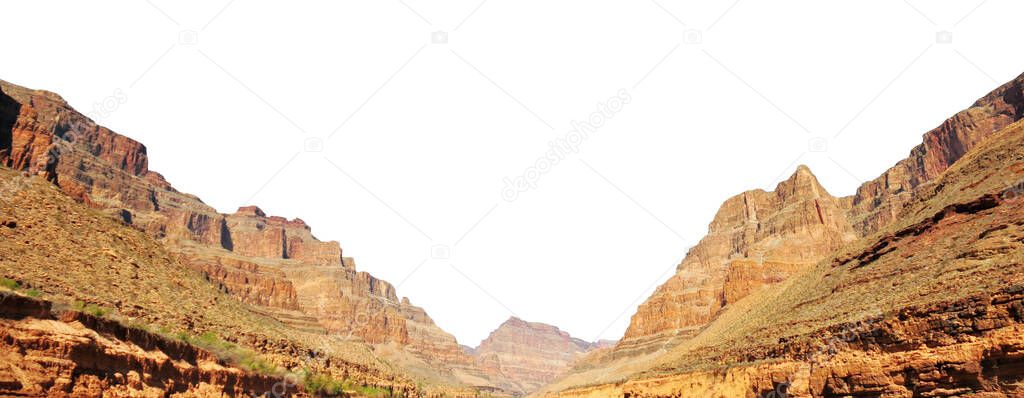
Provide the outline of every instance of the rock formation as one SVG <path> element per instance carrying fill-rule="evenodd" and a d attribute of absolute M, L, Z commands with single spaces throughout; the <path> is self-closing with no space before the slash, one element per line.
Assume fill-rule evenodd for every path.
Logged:
<path fill-rule="evenodd" d="M 724 203 L 712 222 L 707 236 L 690 251 L 673 276 L 640 306 L 615 354 L 629 355 L 656 351 L 691 336 L 715 317 L 722 308 L 741 299 L 762 286 L 775 284 L 812 265 L 843 245 L 855 239 L 855 234 L 845 216 L 842 200 L 832 197 L 820 184 L 807 167 L 801 165 L 790 178 L 780 183 L 773 192 L 754 190 L 732 197 Z"/>
<path fill-rule="evenodd" d="M 853 197 L 831 198 L 801 168 L 771 195 L 755 190 L 727 200 L 711 224 L 708 235 L 685 257 L 676 274 L 639 308 L 623 341 L 612 352 L 587 360 L 542 393 L 569 396 L 740 396 L 877 396 L 881 397 L 966 395 L 1002 397 L 1024 394 L 1019 376 L 1024 360 L 1021 336 L 1024 234 L 1018 191 L 1024 172 L 1024 75 L 986 96 L 924 136 L 924 143 L 876 180 L 865 183 Z"/>
<path fill-rule="evenodd" d="M 778 283 L 816 263 L 847 243 L 870 234 L 891 223 L 912 197 L 916 188 L 934 179 L 969 151 L 1003 128 L 1024 117 L 1024 75 L 994 91 L 923 136 L 923 144 L 913 149 L 910 155 L 876 179 L 863 184 L 852 197 L 834 198 L 825 191 L 806 167 L 802 166 L 772 193 L 755 190 L 727 199 L 710 225 L 708 235 L 689 251 L 674 275 L 640 306 L 616 352 L 620 356 L 647 353 L 676 344 L 689 337 L 717 316 L 723 307 L 742 298 L 758 287 Z"/>
<path fill-rule="evenodd" d="M 126 225 L 122 219 L 101 209 L 91 209 L 67 196 L 51 183 L 37 177 L 29 178 L 5 168 L 0 168 L 0 211 L 7 226 L 0 230 L 0 290 L 19 289 L 22 294 L 39 296 L 64 308 L 92 308 L 91 313 L 102 313 L 104 320 L 146 329 L 187 343 L 189 336 L 209 335 L 254 351 L 262 361 L 278 365 L 279 369 L 307 369 L 360 384 L 378 386 L 396 391 L 409 391 L 417 385 L 409 378 L 372 355 L 369 347 L 358 339 L 343 339 L 328 335 L 315 319 L 296 311 L 270 311 L 268 307 L 248 305 L 213 282 L 211 276 L 192 269 L 182 256 L 148 234 Z M 0 317 L 28 315 L 38 319 L 50 318 L 36 314 L 25 314 L 0 305 Z M 30 385 L 31 373 L 17 373 L 27 378 L 24 386 Z M 103 382 L 115 374 L 96 374 Z"/>
<path fill-rule="evenodd" d="M 201 272 L 223 291 L 294 328 L 328 333 L 373 344 L 395 344 L 402 347 L 400 357 L 411 355 L 427 365 L 429 376 L 450 385 L 496 387 L 482 376 L 472 357 L 464 353 L 453 337 L 436 326 L 426 313 L 406 300 L 399 301 L 394 286 L 365 272 L 357 272 L 353 259 L 344 257 L 339 243 L 319 241 L 303 220 L 269 216 L 255 206 L 240 207 L 234 214 L 221 214 L 195 196 L 177 191 L 159 173 L 149 170 L 146 148 L 142 144 L 103 127 L 71 108 L 63 99 L 54 93 L 27 89 L 0 80 L 0 165 L 50 179 L 66 194 L 91 207 L 116 215 L 119 219 L 161 241 L 189 267 Z"/>
<path fill-rule="evenodd" d="M 0 395 L 147 397 L 184 396 L 254 396 L 274 391 L 291 396 L 296 393 L 296 386 L 277 378 L 244 371 L 227 365 L 212 354 L 182 342 L 165 338 L 143 330 L 131 328 L 77 311 L 51 311 L 51 303 L 8 293 L 0 293 Z"/>
<path fill-rule="evenodd" d="M 494 379 L 505 378 L 515 384 L 518 392 L 528 393 L 552 381 L 584 354 L 608 343 L 590 343 L 573 337 L 554 326 L 541 323 L 527 322 L 513 316 L 491 333 L 473 352 L 488 373 L 495 375 Z"/>

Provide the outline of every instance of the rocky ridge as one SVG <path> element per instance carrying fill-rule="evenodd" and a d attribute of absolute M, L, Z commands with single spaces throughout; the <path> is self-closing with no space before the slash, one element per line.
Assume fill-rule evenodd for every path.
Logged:
<path fill-rule="evenodd" d="M 234 214 L 221 214 L 193 195 L 177 191 L 159 173 L 149 170 L 145 145 L 98 125 L 73 109 L 54 93 L 27 89 L 0 80 L 0 165 L 41 177 L 53 182 L 61 191 L 88 206 L 104 211 L 159 240 L 187 266 L 204 274 L 223 291 L 254 307 L 261 313 L 297 329 L 354 337 L 373 345 L 395 345 L 402 349 L 389 351 L 398 360 L 419 362 L 423 379 L 446 385 L 495 387 L 475 365 L 473 358 L 463 352 L 451 335 L 438 328 L 423 310 L 398 297 L 393 286 L 364 272 L 357 272 L 353 259 L 344 257 L 339 243 L 318 241 L 303 220 L 269 216 L 255 206 L 240 207 Z"/>
<path fill-rule="evenodd" d="M 832 198 L 815 189 L 788 190 L 805 169 L 801 169 L 774 192 L 781 199 L 786 192 L 800 192 L 781 206 L 765 206 L 757 198 L 766 194 L 754 190 L 725 201 L 708 234 L 684 259 L 676 276 L 659 288 L 634 316 L 625 338 L 612 352 L 581 362 L 569 375 L 544 390 L 543 395 L 588 396 L 734 396 L 757 397 L 787 389 L 785 396 L 945 396 L 971 393 L 995 397 L 1022 394 L 1019 377 L 1013 376 L 1020 365 L 1020 257 L 1022 240 L 1019 193 L 1024 145 L 1024 79 L 1024 75 L 987 95 L 924 136 L 924 143 L 880 177 L 863 185 L 853 197 Z M 772 260 L 797 266 L 781 273 L 769 264 Z"/>
<path fill-rule="evenodd" d="M 822 260 L 845 244 L 864 237 L 893 222 L 903 207 L 914 198 L 917 188 L 931 181 L 971 150 L 1002 129 L 1024 117 L 1024 74 L 990 93 L 924 135 L 922 144 L 912 150 L 909 157 L 901 161 L 874 180 L 864 183 L 852 197 L 834 198 L 824 190 L 806 167 L 801 166 L 795 174 L 770 193 L 759 190 L 749 191 L 726 200 L 710 225 L 708 235 L 689 251 L 674 275 L 640 306 L 615 354 L 622 357 L 640 355 L 673 345 L 689 337 L 716 317 L 722 308 L 742 298 L 758 287 L 776 284 Z"/>
<path fill-rule="evenodd" d="M 497 375 L 496 379 L 508 379 L 514 386 L 514 392 L 529 393 L 550 382 L 569 368 L 572 364 L 589 351 L 606 346 L 608 342 L 590 343 L 574 337 L 554 326 L 533 322 L 527 322 L 515 317 L 511 317 L 496 329 L 472 351 L 487 373 Z"/>

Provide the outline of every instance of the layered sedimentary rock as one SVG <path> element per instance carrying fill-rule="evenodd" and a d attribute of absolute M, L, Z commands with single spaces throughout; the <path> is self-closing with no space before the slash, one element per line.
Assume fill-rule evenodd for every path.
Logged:
<path fill-rule="evenodd" d="M 295 386 L 285 383 L 283 379 L 256 374 L 228 366 L 212 354 L 184 343 L 75 311 L 53 312 L 50 303 L 7 293 L 0 293 L 0 395 L 25 396 L 100 396 L 123 397 L 210 396 L 254 396 L 274 391 L 290 396 L 296 395 Z"/>
<path fill-rule="evenodd" d="M 210 282 L 248 304 L 260 307 L 259 311 L 297 328 L 328 333 L 373 344 L 396 344 L 428 364 L 432 372 L 446 375 L 446 383 L 494 386 L 480 376 L 464 380 L 452 375 L 452 366 L 443 361 L 457 356 L 457 373 L 479 373 L 471 357 L 463 353 L 453 337 L 436 326 L 422 310 L 398 299 L 394 286 L 365 272 L 356 272 L 354 260 L 345 257 L 338 242 L 322 242 L 312 235 L 310 228 L 303 220 L 269 216 L 255 206 L 242 207 L 232 214 L 220 214 L 197 197 L 176 191 L 161 175 L 148 169 L 147 149 L 142 144 L 104 128 L 76 111 L 56 94 L 21 87 L 0 81 L 0 165 L 38 175 L 54 182 L 65 193 L 90 206 L 115 215 L 123 221 L 150 234 L 182 257 L 187 265 L 206 274 Z"/>
<path fill-rule="evenodd" d="M 813 264 L 854 238 L 854 233 L 845 216 L 842 200 L 832 197 L 820 184 L 808 168 L 800 166 L 790 178 L 780 183 L 772 193 L 759 190 L 749 191 L 727 200 L 716 215 L 705 238 L 689 252 L 673 277 L 659 288 L 637 311 L 615 355 L 631 355 L 659 350 L 690 336 L 715 317 L 722 308 L 740 299 L 760 287 L 777 283 Z"/>
<path fill-rule="evenodd" d="M 626 338 L 612 353 L 589 359 L 544 392 L 570 396 L 676 396 L 680 397 L 851 396 L 1022 396 L 1021 376 L 1024 357 L 1021 335 L 1024 310 L 1024 257 L 1024 201 L 1019 200 L 1024 174 L 1024 80 L 1022 76 L 991 93 L 924 136 L 924 143 L 882 176 L 863 185 L 853 197 L 835 199 L 830 212 L 838 228 L 827 234 L 793 233 L 798 230 L 766 226 L 734 198 L 726 202 L 704 240 L 688 254 L 676 276 L 654 294 L 635 315 Z M 787 278 L 771 281 L 758 271 L 771 269 L 769 256 L 788 253 L 808 253 Z M 749 248 L 748 233 L 738 232 L 745 216 L 755 231 L 774 230 L 765 236 L 772 249 L 767 256 Z M 806 212 L 776 214 L 769 219 L 791 218 L 785 225 L 806 225 Z M 777 284 L 773 289 L 757 289 L 760 282 Z M 728 226 L 735 232 L 722 237 Z"/>
<path fill-rule="evenodd" d="M 38 177 L 23 177 L 22 173 L 0 168 L 0 249 L 0 276 L 6 278 L 0 290 L 15 290 L 28 295 L 37 295 L 64 308 L 83 308 L 108 320 L 154 331 L 178 340 L 184 336 L 215 335 L 218 339 L 252 349 L 266 363 L 277 364 L 282 369 L 306 369 L 363 384 L 379 386 L 396 391 L 409 391 L 417 386 L 397 369 L 373 356 L 369 347 L 358 339 L 347 340 L 327 335 L 315 319 L 291 310 L 270 311 L 270 307 L 247 305 L 238 296 L 224 292 L 224 286 L 213 283 L 210 275 L 198 272 L 163 243 L 102 210 L 92 209 L 62 193 L 58 187 Z M 234 365 L 242 365 L 238 357 L 222 357 Z M 0 356 L 6 349 L 18 350 L 17 346 L 0 347 Z M 33 374 L 21 374 L 31 380 Z"/>
<path fill-rule="evenodd" d="M 717 316 L 722 308 L 762 286 L 777 283 L 821 260 L 846 243 L 868 235 L 891 223 L 912 199 L 917 188 L 938 176 L 964 155 L 998 131 L 1024 117 L 1024 75 L 994 91 L 924 135 L 922 144 L 912 150 L 909 157 L 899 162 L 881 176 L 862 185 L 852 197 L 832 198 L 817 182 L 806 168 L 800 167 L 794 176 L 780 184 L 773 194 L 757 190 L 744 193 L 726 201 L 710 226 L 708 234 L 699 244 L 689 251 L 672 278 L 663 285 L 638 309 L 615 355 L 627 356 L 669 347 L 690 336 Z"/>
<path fill-rule="evenodd" d="M 513 316 L 497 328 L 473 351 L 487 372 L 506 378 L 515 384 L 521 392 L 531 392 L 552 381 L 566 370 L 585 353 L 602 345 L 601 343 L 590 343 L 573 337 L 554 326 L 541 323 L 527 322 Z"/>
<path fill-rule="evenodd" d="M 953 116 L 923 136 L 923 143 L 912 150 L 908 158 L 904 159 L 875 179 L 860 186 L 855 195 L 849 198 L 851 207 L 848 211 L 850 220 L 861 235 L 866 236 L 890 223 L 898 214 L 901 208 L 911 199 L 916 188 L 938 176 L 968 152 L 997 132 L 1024 117 L 1024 74 L 1016 79 L 1000 87 L 977 101 L 969 108 Z"/>

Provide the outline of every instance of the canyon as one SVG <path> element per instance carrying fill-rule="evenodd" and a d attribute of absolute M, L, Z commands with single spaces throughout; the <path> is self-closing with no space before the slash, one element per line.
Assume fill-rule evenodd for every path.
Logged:
<path fill-rule="evenodd" d="M 1024 174 L 1024 74 L 987 95 L 927 133 L 907 157 L 845 198 L 831 195 L 807 166 L 800 166 L 771 192 L 754 189 L 726 199 L 711 223 L 706 236 L 684 256 L 674 275 L 641 304 L 619 342 L 584 342 L 551 325 L 509 318 L 475 348 L 464 347 L 389 283 L 361 270 L 338 242 L 317 240 L 306 221 L 270 215 L 248 203 L 229 214 L 220 213 L 196 196 L 176 190 L 162 175 L 150 169 L 145 145 L 96 124 L 56 94 L 0 82 L 0 273 L 8 282 L 0 302 L 0 393 L 45 396 L 177 396 L 246 395 L 282 389 L 282 395 L 358 395 L 370 390 L 403 396 L 661 397 L 1016 396 L 1024 395 L 1024 202 L 1019 191 Z M 310 391 L 310 374 L 345 382 L 344 391 Z"/>
<path fill-rule="evenodd" d="M 63 225 L 71 214 L 90 227 L 75 231 L 84 236 L 124 236 L 142 232 L 146 237 L 134 236 L 131 246 L 113 249 L 107 239 L 85 240 L 64 234 L 27 237 L 37 243 L 25 254 L 23 244 L 1 246 L 8 250 L 0 253 L 0 271 L 63 302 L 82 302 L 102 306 L 135 321 L 138 317 L 192 334 L 215 332 L 230 341 L 253 347 L 284 368 L 308 367 L 360 383 L 396 391 L 423 389 L 422 394 L 475 395 L 479 389 L 502 395 L 524 395 L 564 370 L 580 348 L 575 345 L 548 345 L 547 359 L 513 365 L 516 344 L 529 344 L 535 340 L 496 342 L 497 350 L 485 346 L 480 355 L 465 351 L 452 335 L 439 328 L 423 309 L 398 296 L 394 285 L 357 270 L 355 258 L 344 256 L 340 243 L 319 241 L 305 221 L 268 215 L 257 206 L 244 206 L 230 214 L 221 214 L 194 195 L 179 192 L 158 173 L 149 169 L 145 145 L 100 126 L 70 107 L 59 95 L 0 82 L 0 165 L 25 174 L 5 173 L 4 216 L 21 225 L 7 230 L 11 244 L 25 231 L 73 232 Z M 187 268 L 209 288 L 197 297 L 195 292 L 163 290 L 164 297 L 140 302 L 130 294 L 75 289 L 78 285 L 111 286 L 141 294 L 170 279 L 179 285 L 176 266 Z M 218 311 L 196 302 L 194 308 L 176 307 L 170 303 L 194 303 L 197 299 L 209 302 L 232 302 L 231 308 Z M 99 263 L 94 256 L 69 256 L 68 250 L 85 253 L 99 250 L 112 255 Z M 109 273 L 113 264 L 128 258 L 132 269 Z M 246 320 L 231 324 L 209 318 L 216 314 Z M 79 265 L 74 272 L 58 272 L 62 262 Z M 536 341 L 547 341 L 549 328 L 538 330 Z M 310 353 L 296 359 L 295 352 Z M 76 389 L 74 382 L 61 388 Z M 141 267 L 156 274 L 135 271 Z M 276 327 L 256 326 L 272 322 Z M 153 267 L 154 257 L 162 264 Z M 133 275 L 126 282 L 124 272 Z"/>

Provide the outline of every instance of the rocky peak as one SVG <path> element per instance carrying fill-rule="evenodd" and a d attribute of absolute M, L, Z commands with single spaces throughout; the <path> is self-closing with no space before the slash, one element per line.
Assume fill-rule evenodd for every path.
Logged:
<path fill-rule="evenodd" d="M 495 374 L 495 378 L 506 378 L 520 387 L 521 392 L 531 392 L 556 378 L 573 364 L 581 355 L 599 346 L 573 337 L 554 326 L 542 323 L 525 321 L 513 315 L 491 333 L 478 347 L 472 350 L 484 367 Z"/>
<path fill-rule="evenodd" d="M 317 240 L 304 220 L 272 216 L 255 206 L 242 206 L 234 214 L 221 214 L 194 195 L 178 192 L 162 176 L 148 169 L 148 158 L 144 145 L 96 124 L 54 95 L 0 82 L 0 165 L 46 176 L 70 196 L 103 210 L 128 213 L 132 227 L 141 229 L 180 255 L 184 264 L 206 274 L 208 280 L 253 308 L 255 312 L 275 314 L 280 321 L 295 328 L 357 337 L 368 343 L 394 343 L 402 350 L 397 363 L 409 363 L 408 355 L 417 355 L 416 364 L 427 363 L 432 377 L 475 385 L 488 381 L 464 376 L 479 373 L 472 358 L 464 353 L 451 335 L 438 328 L 424 311 L 404 300 L 400 304 L 394 286 L 365 272 L 357 272 L 354 260 L 343 257 L 339 242 Z"/>
<path fill-rule="evenodd" d="M 708 234 L 687 254 L 674 275 L 640 306 L 614 356 L 629 356 L 663 347 L 666 343 L 683 341 L 716 317 L 724 307 L 748 295 L 755 289 L 780 282 L 815 263 L 850 241 L 869 235 L 891 223 L 913 198 L 917 189 L 933 180 L 967 153 L 987 140 L 992 135 L 1024 117 L 1024 74 L 977 101 L 972 107 L 957 114 L 924 135 L 922 144 L 912 150 L 910 155 L 877 178 L 862 185 L 852 197 L 835 198 L 824 189 L 807 166 L 800 166 L 792 176 L 778 184 L 774 192 L 759 190 L 749 191 L 726 200 L 710 225 Z"/>
<path fill-rule="evenodd" d="M 245 216 L 265 218 L 266 216 L 265 212 L 257 206 L 243 206 L 238 208 L 234 215 L 241 216 Z"/>
<path fill-rule="evenodd" d="M 677 274 L 662 286 L 638 309 L 619 347 L 621 351 L 647 352 L 659 349 L 669 342 L 677 342 L 694 333 L 713 319 L 726 306 L 741 299 L 757 289 L 777 283 L 813 264 L 855 237 L 847 219 L 845 202 L 830 195 L 807 166 L 802 165 L 788 178 L 780 182 L 774 191 L 753 190 L 731 197 L 724 202 L 709 227 L 709 233 L 687 255 L 677 268 Z"/>
<path fill-rule="evenodd" d="M 822 197 L 833 198 L 822 186 L 815 175 L 811 171 L 809 167 L 805 165 L 799 165 L 793 175 L 789 178 L 779 183 L 775 190 L 776 194 L 780 196 L 783 200 L 797 200 L 816 199 Z"/>

